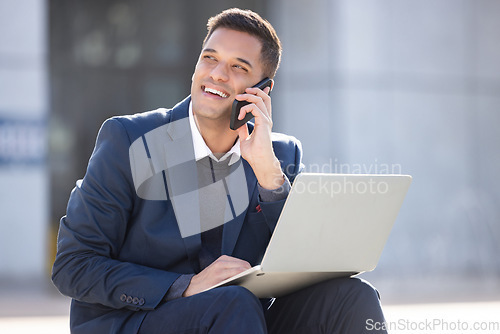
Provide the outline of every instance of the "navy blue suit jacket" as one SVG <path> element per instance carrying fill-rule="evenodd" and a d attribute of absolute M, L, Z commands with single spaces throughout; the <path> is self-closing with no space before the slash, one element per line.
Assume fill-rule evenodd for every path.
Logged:
<path fill-rule="evenodd" d="M 180 275 L 199 272 L 198 255 L 201 245 L 200 234 L 182 238 L 170 199 L 145 199 L 140 197 L 134 184 L 130 148 L 134 142 L 153 130 L 188 117 L 189 97 L 170 110 L 162 109 L 130 116 L 122 116 L 109 119 L 102 126 L 84 178 L 77 183 L 69 199 L 66 216 L 61 219 L 58 240 L 58 249 L 52 275 L 53 282 L 62 293 L 72 298 L 70 325 L 73 333 L 136 333 L 145 315 L 159 305 L 170 287 Z M 249 204 L 242 214 L 224 225 L 222 253 L 246 260 L 252 265 L 259 264 L 285 201 L 261 202 L 258 193 L 257 180 L 249 164 L 243 160 L 249 196 Z M 291 182 L 301 169 L 301 145 L 294 137 L 273 133 L 273 148 L 284 172 Z M 181 138 L 191 138 L 190 129 L 185 133 L 170 131 L 167 126 L 160 139 L 173 145 Z M 168 188 L 167 181 L 163 178 L 162 187 Z"/>

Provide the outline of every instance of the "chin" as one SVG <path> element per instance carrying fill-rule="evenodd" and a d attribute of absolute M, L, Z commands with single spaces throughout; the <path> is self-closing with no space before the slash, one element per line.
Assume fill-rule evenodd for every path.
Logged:
<path fill-rule="evenodd" d="M 200 101 L 198 102 L 193 101 L 193 113 L 200 117 L 215 120 L 225 120 L 229 122 L 230 115 L 231 111 L 231 107 L 223 106 L 216 106 L 212 103 L 204 103 Z"/>
<path fill-rule="evenodd" d="M 226 112 L 219 110 L 221 109 L 216 109 L 208 107 L 203 107 L 203 105 L 201 105 L 199 109 L 198 107 L 196 113 L 193 109 L 193 111 L 199 119 L 200 118 L 208 119 L 213 120 L 225 121 L 229 122 L 229 116 Z"/>

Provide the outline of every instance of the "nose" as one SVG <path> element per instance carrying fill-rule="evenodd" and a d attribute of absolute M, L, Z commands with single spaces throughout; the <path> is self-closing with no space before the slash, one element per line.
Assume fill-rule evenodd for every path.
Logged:
<path fill-rule="evenodd" d="M 210 74 L 211 78 L 215 81 L 226 81 L 229 79 L 227 66 L 224 62 L 220 62 L 211 70 Z"/>

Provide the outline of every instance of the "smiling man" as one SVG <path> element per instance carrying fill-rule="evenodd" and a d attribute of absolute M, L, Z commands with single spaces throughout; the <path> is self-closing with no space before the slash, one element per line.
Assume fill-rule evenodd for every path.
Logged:
<path fill-rule="evenodd" d="M 365 333 L 367 320 L 384 322 L 376 290 L 360 279 L 338 279 L 322 283 L 272 301 L 260 300 L 243 287 L 233 286 L 206 289 L 259 263 L 271 236 L 295 176 L 302 171 L 300 143 L 293 137 L 272 132 L 271 89 L 250 88 L 265 77 L 274 78 L 281 56 L 281 44 L 272 26 L 255 12 L 231 9 L 209 19 L 207 34 L 192 78 L 191 95 L 171 109 L 165 109 L 109 119 L 102 126 L 84 178 L 78 181 L 69 199 L 66 216 L 61 219 L 57 253 L 52 276 L 53 282 L 62 293 L 72 297 L 70 326 L 72 333 Z M 250 112 L 256 120 L 235 130 L 229 128 L 232 103 L 236 100 L 250 102 L 240 111 L 239 118 Z"/>

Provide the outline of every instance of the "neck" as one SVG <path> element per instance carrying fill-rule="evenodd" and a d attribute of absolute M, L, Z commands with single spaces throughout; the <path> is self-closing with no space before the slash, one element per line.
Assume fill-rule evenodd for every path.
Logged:
<path fill-rule="evenodd" d="M 230 129 L 229 124 L 225 124 L 225 122 L 220 122 L 220 120 L 213 120 L 202 118 L 198 118 L 195 114 L 194 116 L 195 122 L 205 142 L 210 149 L 217 158 L 221 157 L 232 148 L 238 136 L 237 132 Z"/>

